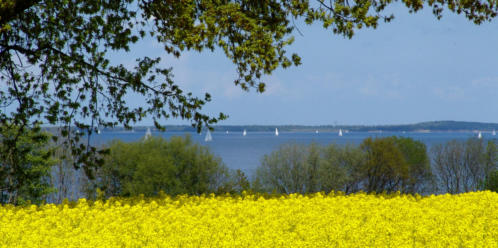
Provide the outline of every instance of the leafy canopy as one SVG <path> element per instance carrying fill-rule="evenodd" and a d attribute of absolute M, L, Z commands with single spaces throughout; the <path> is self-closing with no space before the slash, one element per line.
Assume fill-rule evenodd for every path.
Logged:
<path fill-rule="evenodd" d="M 51 158 L 52 150 L 47 146 L 50 134 L 40 131 L 40 127 L 36 127 L 20 134 L 18 127 L 12 126 L 0 125 L 0 204 L 21 204 L 29 202 L 37 203 L 42 201 L 44 196 L 53 190 L 49 183 L 50 169 L 56 161 Z"/>
<path fill-rule="evenodd" d="M 239 0 L 97 0 L 78 1 L 60 0 L 0 0 L 0 79 L 2 83 L 0 94 L 0 106 L 5 107 L 0 114 L 0 122 L 6 125 L 15 125 L 21 133 L 40 123 L 60 126 L 73 154 L 79 157 L 75 165 L 89 165 L 102 163 L 95 148 L 90 145 L 90 135 L 84 144 L 81 139 L 83 134 L 89 134 L 100 128 L 121 125 L 128 127 L 147 116 L 151 117 L 158 128 L 164 128 L 164 119 L 177 118 L 188 119 L 197 130 L 226 118 L 221 112 L 218 116 L 210 116 L 202 112 L 202 107 L 212 99 L 209 94 L 199 97 L 183 91 L 173 79 L 172 69 L 161 64 L 161 57 L 139 57 L 132 67 L 114 63 L 109 58 L 111 53 L 128 52 L 131 45 L 150 36 L 162 45 L 166 54 L 177 56 L 188 50 L 202 51 L 220 48 L 234 64 L 238 75 L 233 82 L 246 91 L 252 88 L 261 93 L 266 88 L 261 76 L 270 74 L 277 68 L 301 64 L 298 54 L 288 54 L 286 49 L 293 41 L 294 19 L 304 19 L 308 24 L 319 22 L 336 34 L 351 38 L 355 30 L 365 27 L 377 27 L 379 21 L 390 21 L 394 16 L 384 13 L 386 7 L 396 1 L 390 0 L 315 0 L 269 0 L 265 1 Z M 401 0 L 413 13 L 428 5 L 439 19 L 444 9 L 463 14 L 470 20 L 478 24 L 496 17 L 497 6 L 494 0 Z M 134 106 L 125 101 L 130 94 L 141 96 L 146 105 Z M 91 167 L 85 166 L 87 174 L 91 174 Z"/>
<path fill-rule="evenodd" d="M 137 196 L 141 194 L 148 196 L 157 196 L 161 190 L 169 195 L 186 194 L 198 194 L 215 192 L 224 185 L 229 175 L 228 168 L 222 163 L 220 158 L 212 154 L 208 148 L 193 142 L 189 135 L 185 137 L 173 137 L 168 140 L 161 137 L 152 137 L 135 142 L 127 143 L 120 141 L 113 141 L 110 145 L 111 151 L 110 155 L 106 157 L 104 165 L 97 170 L 96 179 L 90 183 L 88 190 L 91 196 L 98 187 L 105 197 L 116 196 Z"/>

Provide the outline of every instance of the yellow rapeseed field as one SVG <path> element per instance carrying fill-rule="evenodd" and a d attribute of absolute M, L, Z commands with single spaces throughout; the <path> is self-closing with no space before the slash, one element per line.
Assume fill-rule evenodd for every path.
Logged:
<path fill-rule="evenodd" d="M 360 193 L 346 196 L 339 194 L 318 194 L 264 197 L 255 195 L 229 196 L 188 196 L 148 198 L 117 198 L 106 201 L 91 202 L 81 199 L 75 204 L 70 204 L 17 207 L 7 205 L 0 208 L 0 247 L 446 247 L 498 247 L 498 193 L 485 191 L 455 195 L 444 195 L 423 197 L 406 195 L 371 195 Z"/>

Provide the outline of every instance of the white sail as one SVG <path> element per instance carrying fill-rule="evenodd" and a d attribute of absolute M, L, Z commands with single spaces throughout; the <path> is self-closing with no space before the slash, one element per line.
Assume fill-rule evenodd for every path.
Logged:
<path fill-rule="evenodd" d="M 316 130 L 315 133 L 318 134 L 319 132 L 320 131 Z"/>
<path fill-rule="evenodd" d="M 495 136 L 496 135 L 496 131 L 494 130 L 493 129 L 492 135 Z"/>
<path fill-rule="evenodd" d="M 244 136 L 248 135 L 247 134 L 246 130 L 244 128 L 243 135 Z"/>
<path fill-rule="evenodd" d="M 482 138 L 482 135 L 480 131 L 479 130 L 478 137 L 477 135 L 478 139 L 480 139 Z"/>
<path fill-rule="evenodd" d="M 100 129 L 97 129 L 97 134 L 100 134 L 101 133 Z"/>
<path fill-rule="evenodd" d="M 151 132 L 150 128 L 147 128 L 144 138 L 146 140 L 152 136 L 151 133 Z"/>
<path fill-rule="evenodd" d="M 210 131 L 208 130 L 205 137 L 205 142 L 207 142 L 212 141 L 212 137 Z"/>
<path fill-rule="evenodd" d="M 227 134 L 230 132 L 227 130 L 226 133 Z"/>
<path fill-rule="evenodd" d="M 339 136 L 343 136 L 342 129 L 340 129 L 338 135 Z"/>
<path fill-rule="evenodd" d="M 278 128 L 276 128 L 275 131 L 275 136 L 278 136 L 279 135 Z"/>

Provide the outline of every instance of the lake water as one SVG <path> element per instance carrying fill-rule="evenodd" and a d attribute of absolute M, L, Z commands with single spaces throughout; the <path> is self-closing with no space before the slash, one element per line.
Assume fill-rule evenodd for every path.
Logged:
<path fill-rule="evenodd" d="M 204 141 L 205 133 L 199 134 L 192 132 L 152 132 L 152 136 L 161 136 L 167 138 L 174 136 L 181 136 L 190 135 L 195 142 L 209 147 L 213 153 L 221 157 L 223 161 L 229 168 L 236 169 L 240 169 L 248 175 L 252 175 L 265 154 L 269 154 L 283 144 L 290 143 L 309 144 L 313 142 L 324 145 L 333 144 L 360 144 L 365 138 L 372 137 L 379 137 L 398 136 L 409 137 L 423 142 L 430 148 L 432 145 L 446 142 L 453 139 L 460 140 L 465 140 L 472 137 L 477 137 L 477 133 L 467 132 L 433 132 L 429 133 L 409 132 L 384 132 L 380 133 L 360 132 L 354 132 L 344 133 L 342 137 L 335 133 L 287 132 L 280 132 L 279 136 L 275 136 L 273 132 L 248 132 L 246 136 L 242 136 L 242 132 L 212 132 L 212 141 L 208 142 Z M 93 136 L 94 144 L 104 144 L 114 139 L 118 139 L 126 142 L 137 141 L 146 134 L 143 132 L 104 132 L 100 134 Z M 498 136 L 492 136 L 491 133 L 482 133 L 484 140 L 493 139 Z"/>

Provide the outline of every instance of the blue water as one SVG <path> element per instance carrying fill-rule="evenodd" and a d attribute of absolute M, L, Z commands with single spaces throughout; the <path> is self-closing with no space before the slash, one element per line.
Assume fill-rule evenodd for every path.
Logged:
<path fill-rule="evenodd" d="M 333 144 L 352 144 L 359 145 L 366 137 L 377 137 L 398 136 L 409 137 L 421 141 L 426 144 L 428 148 L 436 144 L 443 143 L 453 139 L 460 140 L 465 140 L 472 137 L 477 137 L 476 133 L 468 132 L 433 132 L 429 133 L 409 132 L 404 133 L 400 132 L 384 132 L 380 133 L 358 132 L 345 133 L 341 138 L 335 133 L 287 132 L 280 132 L 279 136 L 275 136 L 273 132 L 249 132 L 244 137 L 241 132 L 231 132 L 227 134 L 224 132 L 212 132 L 212 136 L 213 140 L 209 142 L 204 141 L 205 133 L 199 134 L 191 132 L 152 132 L 152 136 L 161 136 L 167 138 L 174 136 L 181 136 L 190 135 L 194 141 L 203 145 L 207 145 L 213 153 L 221 157 L 223 161 L 229 168 L 236 169 L 240 169 L 249 175 L 252 175 L 265 154 L 269 154 L 283 144 L 290 143 L 309 144 L 313 142 L 324 145 Z M 104 144 L 114 139 L 118 139 L 127 142 L 136 141 L 144 136 L 145 132 L 104 132 L 99 135 L 94 135 L 92 144 Z M 491 133 L 482 133 L 484 140 L 492 139 L 498 136 L 492 136 Z"/>

